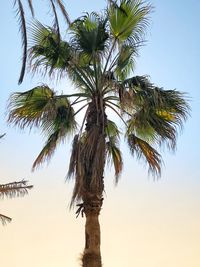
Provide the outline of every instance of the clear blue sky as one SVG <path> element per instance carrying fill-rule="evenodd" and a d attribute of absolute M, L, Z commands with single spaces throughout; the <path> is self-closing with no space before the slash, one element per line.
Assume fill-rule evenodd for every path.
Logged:
<path fill-rule="evenodd" d="M 175 88 L 188 93 L 192 110 L 191 115 L 179 137 L 177 150 L 174 155 L 163 150 L 163 156 L 165 163 L 161 180 L 154 182 L 152 178 L 148 178 L 147 171 L 143 165 L 132 159 L 128 152 L 127 148 L 123 147 L 125 163 L 124 172 L 117 188 L 113 187 L 112 172 L 108 171 L 106 176 L 107 194 L 105 201 L 105 207 L 102 212 L 102 250 L 104 266 L 121 266 L 154 267 L 199 267 L 200 226 L 200 177 L 199 158 L 200 144 L 199 140 L 200 96 L 199 82 L 200 70 L 200 36 L 199 32 L 200 22 L 200 1 L 196 0 L 151 0 L 154 7 L 148 34 L 146 46 L 142 48 L 138 60 L 135 74 L 149 74 L 152 82 L 167 89 Z M 0 133 L 7 133 L 6 137 L 1 141 L 0 166 L 0 183 L 26 178 L 35 186 L 34 190 L 24 199 L 0 201 L 0 212 L 7 214 L 14 217 L 13 223 L 5 228 L 0 227 L 0 253 L 2 266 L 9 267 L 26 267 L 28 261 L 29 267 L 79 266 L 78 258 L 83 246 L 83 219 L 76 220 L 73 211 L 69 212 L 67 208 L 70 198 L 72 185 L 64 182 L 67 169 L 71 141 L 67 140 L 66 145 L 59 148 L 51 163 L 35 173 L 30 172 L 32 162 L 41 148 L 44 141 L 35 129 L 30 135 L 27 129 L 25 132 L 6 126 L 6 102 L 11 92 L 27 90 L 44 81 L 41 77 L 32 77 L 27 74 L 23 84 L 18 87 L 17 82 L 20 70 L 21 45 L 17 22 L 13 11 L 12 0 L 0 4 L 1 35 L 0 94 Z M 106 1 L 65 0 L 69 15 L 74 18 L 80 15 L 85 11 L 100 10 L 105 6 Z M 35 0 L 37 14 L 45 24 L 48 16 L 48 5 L 40 2 L 48 2 Z M 64 81 L 59 84 L 52 80 L 51 85 L 63 91 L 69 90 L 69 84 Z"/>

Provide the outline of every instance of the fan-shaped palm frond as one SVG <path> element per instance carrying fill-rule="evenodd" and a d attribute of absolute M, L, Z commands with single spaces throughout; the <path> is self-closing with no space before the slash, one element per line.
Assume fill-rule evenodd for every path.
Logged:
<path fill-rule="evenodd" d="M 128 105 L 128 111 L 133 110 L 132 115 L 128 123 L 128 129 L 129 133 L 134 132 L 138 134 L 143 138 L 150 138 L 151 141 L 161 144 L 166 142 L 172 149 L 175 148 L 176 142 L 177 126 L 182 126 L 182 120 L 185 120 L 187 118 L 189 107 L 182 94 L 175 90 L 164 90 L 161 88 L 156 87 L 152 84 L 149 81 L 146 77 L 140 77 L 138 76 L 124 81 L 125 88 L 123 94 L 126 96 L 121 98 L 121 102 L 125 101 L 124 105 L 127 107 Z M 129 100 L 127 103 L 127 96 L 128 95 Z"/>
<path fill-rule="evenodd" d="M 127 42 L 125 43 L 130 44 L 133 46 L 140 44 L 143 40 L 144 35 L 148 21 L 147 16 L 151 10 L 151 6 L 139 0 L 121 0 L 119 6 L 115 3 L 108 8 L 109 19 L 111 32 L 114 38 L 120 43 Z"/>
<path fill-rule="evenodd" d="M 9 106 L 10 110 L 9 118 L 8 119 L 9 123 L 13 123 L 21 128 L 28 127 L 32 128 L 34 126 L 39 126 L 41 122 L 42 118 L 53 117 L 55 116 L 54 112 L 56 99 L 55 99 L 53 90 L 51 90 L 47 85 L 43 85 L 34 88 L 30 90 L 23 93 L 16 93 L 12 94 L 10 98 L 10 102 Z"/>
<path fill-rule="evenodd" d="M 58 143 L 65 140 L 66 136 L 72 134 L 73 132 L 76 128 L 76 123 L 74 117 L 74 113 L 73 109 L 70 105 L 66 98 L 58 98 L 55 104 L 55 110 L 56 114 L 52 120 L 47 116 L 47 117 L 42 124 L 42 128 L 45 135 L 49 136 L 47 141 L 45 145 L 33 164 L 33 169 L 37 166 L 44 162 L 45 160 L 49 160 L 52 156 L 56 148 Z"/>
<path fill-rule="evenodd" d="M 57 143 L 64 140 L 67 135 L 72 133 L 76 129 L 76 124 L 74 116 L 74 110 L 66 96 L 56 96 L 54 92 L 47 86 L 43 85 L 34 88 L 24 93 L 16 93 L 11 96 L 10 101 L 10 107 L 11 111 L 8 120 L 9 122 L 19 126 L 22 128 L 27 127 L 40 127 L 43 133 L 48 136 L 45 146 L 37 158 L 33 165 L 33 168 L 42 163 L 46 159 L 50 159 L 56 147 Z"/>
<path fill-rule="evenodd" d="M 107 20 L 108 19 L 100 17 L 97 13 L 93 13 L 90 15 L 88 14 L 79 19 L 74 21 L 71 27 L 73 35 L 71 41 L 74 47 L 79 51 L 89 58 L 89 60 L 93 60 L 93 56 L 95 55 L 95 58 L 99 53 L 99 56 L 102 52 L 105 53 L 105 49 L 107 48 L 107 42 L 109 35 L 107 31 L 106 30 L 106 26 Z"/>
<path fill-rule="evenodd" d="M 29 52 L 30 56 L 30 60 L 32 67 L 33 71 L 36 71 L 41 66 L 45 68 L 45 72 L 49 71 L 50 75 L 55 69 L 65 70 L 69 65 L 69 61 L 73 52 L 68 43 L 60 40 L 59 34 L 52 28 L 43 26 L 39 21 L 35 21 L 31 28 L 32 40 L 33 45 Z"/>
<path fill-rule="evenodd" d="M 120 49 L 118 57 L 117 57 L 115 62 L 113 62 L 114 72 L 119 80 L 123 80 L 134 70 L 135 62 L 135 56 L 137 55 L 137 51 L 135 47 L 129 46 L 127 45 L 123 45 Z"/>

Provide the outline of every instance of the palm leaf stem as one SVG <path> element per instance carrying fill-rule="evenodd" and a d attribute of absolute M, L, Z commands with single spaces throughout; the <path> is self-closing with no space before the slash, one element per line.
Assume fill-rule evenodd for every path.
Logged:
<path fill-rule="evenodd" d="M 71 22 L 68 14 L 65 9 L 65 7 L 61 0 L 56 0 L 56 2 L 60 9 L 63 15 L 66 20 L 67 23 L 70 27 L 71 23 Z"/>
<path fill-rule="evenodd" d="M 111 56 L 114 48 L 116 44 L 117 40 L 116 38 L 115 38 L 110 50 L 110 52 L 109 52 L 107 60 L 105 64 L 103 72 L 103 76 L 104 76 L 109 62 Z"/>
<path fill-rule="evenodd" d="M 88 114 L 89 112 L 89 105 L 85 113 L 82 123 L 81 127 L 79 131 L 80 136 L 81 135 L 83 128 L 84 125 Z"/>
<path fill-rule="evenodd" d="M 75 64 L 76 69 L 73 68 L 73 66 L 70 66 L 74 69 L 73 70 L 79 77 L 82 81 L 83 83 L 88 89 L 92 94 L 93 92 L 92 88 L 94 87 L 91 82 L 88 78 L 88 77 L 82 70 L 79 66 Z"/>
<path fill-rule="evenodd" d="M 128 126 L 126 122 L 120 114 L 115 108 L 110 105 L 112 103 L 108 104 L 106 102 L 106 106 L 113 110 L 119 117 L 123 122 L 126 126 L 127 128 Z M 113 103 L 112 104 L 113 106 Z"/>
<path fill-rule="evenodd" d="M 107 92 L 106 90 L 110 88 L 108 84 L 106 87 L 105 85 L 105 87 L 102 91 L 103 94 L 106 94 Z M 108 92 L 109 92 L 113 90 L 109 90 Z"/>
<path fill-rule="evenodd" d="M 119 57 L 119 53 L 118 52 L 111 62 L 110 66 L 108 70 L 108 72 L 112 70 L 112 69 L 117 63 L 117 58 Z"/>
<path fill-rule="evenodd" d="M 54 27 L 55 27 L 57 32 L 58 38 L 58 43 L 60 43 L 60 31 L 58 18 L 55 6 L 53 0 L 50 0 L 50 1 L 54 15 L 55 19 Z"/>
<path fill-rule="evenodd" d="M 94 56 L 94 60 L 93 58 L 94 64 L 94 69 L 95 79 L 96 89 L 98 92 L 98 79 L 97 72 L 96 59 L 95 54 Z"/>
<path fill-rule="evenodd" d="M 108 96 L 103 99 L 106 101 L 110 100 L 119 101 L 119 98 L 116 96 Z M 109 90 L 112 91 L 114 90 Z M 120 108 L 120 107 L 119 106 L 119 108 Z"/>
<path fill-rule="evenodd" d="M 76 103 L 80 98 L 81 97 L 77 97 L 71 104 L 71 105 L 76 104 Z"/>
<path fill-rule="evenodd" d="M 111 104 L 118 108 L 131 117 L 132 115 L 128 112 L 119 106 L 115 103 L 112 102 L 108 100 L 106 102 Z"/>
<path fill-rule="evenodd" d="M 85 93 L 77 93 L 73 94 L 61 95 L 63 97 L 83 97 L 87 98 L 89 95 Z M 56 96 L 59 97 L 61 96 Z"/>
<path fill-rule="evenodd" d="M 28 0 L 28 2 L 29 8 L 33 17 L 34 17 L 34 10 L 32 2 L 32 0 Z"/>
<path fill-rule="evenodd" d="M 74 117 L 75 116 L 83 109 L 90 104 L 88 103 L 84 105 L 74 113 Z"/>
<path fill-rule="evenodd" d="M 82 102 L 88 100 L 86 99 L 82 99 L 78 101 L 78 99 L 77 99 L 73 102 L 72 102 L 71 106 Z"/>

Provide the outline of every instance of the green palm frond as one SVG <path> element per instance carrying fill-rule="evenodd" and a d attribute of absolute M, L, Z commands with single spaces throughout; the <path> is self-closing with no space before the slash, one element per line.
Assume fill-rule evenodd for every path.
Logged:
<path fill-rule="evenodd" d="M 177 127 L 181 127 L 183 121 L 187 118 L 189 107 L 183 95 L 179 92 L 175 90 L 164 90 L 161 88 L 156 87 L 152 84 L 149 81 L 146 77 L 142 77 L 136 76 L 137 77 L 127 80 L 124 84 L 128 85 L 128 90 L 126 89 L 130 98 L 129 105 L 129 113 L 132 109 L 132 116 L 128 123 L 128 133 L 135 133 L 142 138 L 145 138 L 145 140 L 159 143 L 159 145 L 163 143 L 167 143 L 168 147 L 173 149 L 176 147 Z M 127 103 L 125 101 L 125 106 Z M 123 98 L 122 101 L 123 104 Z"/>
<path fill-rule="evenodd" d="M 17 18 L 18 16 L 19 28 L 21 33 L 22 47 L 23 51 L 22 58 L 22 65 L 20 75 L 18 82 L 20 84 L 22 83 L 24 76 L 26 67 L 27 59 L 27 46 L 28 48 L 27 39 L 27 27 L 25 10 L 23 5 L 23 1 L 19 0 L 14 0 L 14 5 L 16 8 Z M 67 12 L 65 8 L 65 6 L 62 0 L 57 0 L 55 1 L 61 11 L 62 14 L 66 20 L 69 25 L 71 23 Z M 57 29 L 59 29 L 59 24 L 58 20 L 57 13 L 54 3 L 54 0 L 49 1 L 52 3 L 53 8 L 53 12 L 56 23 Z M 33 1 L 31 0 L 27 0 L 28 6 L 30 11 L 32 15 L 33 18 L 34 16 L 35 11 L 34 13 Z"/>
<path fill-rule="evenodd" d="M 54 133 L 55 131 L 59 131 L 60 135 L 62 136 L 68 134 L 72 134 L 76 128 L 76 124 L 74 116 L 74 110 L 70 103 L 70 102 L 67 98 L 67 97 L 61 95 L 55 97 L 54 102 L 52 109 L 50 108 L 49 112 L 45 114 L 45 115 L 42 119 L 41 127 L 44 133 L 45 134 L 50 135 Z"/>
<path fill-rule="evenodd" d="M 39 154 L 35 160 L 32 167 L 32 170 L 36 170 L 34 169 L 43 163 L 43 162 L 48 161 L 50 160 L 54 153 L 60 138 L 62 138 L 59 136 L 59 132 L 58 130 L 49 136 L 49 137 L 41 152 Z"/>
<path fill-rule="evenodd" d="M 133 134 L 129 134 L 127 137 L 129 147 L 131 152 L 134 157 L 135 154 L 138 159 L 142 158 L 148 163 L 149 167 L 149 171 L 154 174 L 159 175 L 160 175 L 161 171 L 161 162 L 162 164 L 161 156 L 156 150 L 145 141 L 141 139 Z"/>
<path fill-rule="evenodd" d="M 63 70 L 69 66 L 69 62 L 73 53 L 73 51 L 70 47 L 68 43 L 61 40 L 57 32 L 52 28 L 46 27 L 39 22 L 35 21 L 31 28 L 31 38 L 32 46 L 29 51 L 30 59 L 30 63 L 33 71 L 36 71 L 40 67 L 44 67 L 46 73 L 48 70 L 50 75 L 54 70 L 58 69 Z"/>
<path fill-rule="evenodd" d="M 95 54 L 95 55 L 99 54 L 99 55 L 106 50 L 107 46 L 107 40 L 109 36 L 106 27 L 107 20 L 101 17 L 97 14 L 95 13 L 91 13 L 93 14 L 88 14 L 74 21 L 71 27 L 72 33 L 72 37 L 71 42 L 76 49 L 77 50 L 81 52 L 88 60 L 92 60 L 93 55 Z"/>
<path fill-rule="evenodd" d="M 56 99 L 55 103 L 54 116 L 50 118 L 47 113 L 46 117 L 42 118 L 41 127 L 43 132 L 46 137 L 47 134 L 48 138 L 48 139 L 45 145 L 33 164 L 33 170 L 40 165 L 45 161 L 49 161 L 54 153 L 57 146 L 60 142 L 64 142 L 66 138 L 67 135 L 71 135 L 75 130 L 76 128 L 76 124 L 74 116 L 74 111 L 70 104 L 66 98 L 61 96 Z"/>
<path fill-rule="evenodd" d="M 114 71 L 116 75 L 119 80 L 124 80 L 134 69 L 135 63 L 135 59 L 134 59 L 137 54 L 136 48 L 133 47 L 129 45 L 123 45 L 120 50 L 119 55 L 117 58 L 116 62 L 116 66 L 114 70 Z"/>
<path fill-rule="evenodd" d="M 38 127 L 45 116 L 46 117 L 54 117 L 55 102 L 54 93 L 49 87 L 45 85 L 41 85 L 34 88 L 28 91 L 20 93 L 15 93 L 11 95 L 10 100 L 9 106 L 10 112 L 8 122 L 18 126 L 22 128 L 27 127 L 31 128 L 34 126 Z"/>
<path fill-rule="evenodd" d="M 151 10 L 151 6 L 147 4 L 144 5 L 143 1 L 137 0 L 121 0 L 119 7 L 117 4 L 111 5 L 108 11 L 111 32 L 114 38 L 118 40 L 119 44 L 125 42 L 130 44 L 133 46 L 140 44 L 143 40 L 145 31 L 148 24 L 147 16 Z"/>

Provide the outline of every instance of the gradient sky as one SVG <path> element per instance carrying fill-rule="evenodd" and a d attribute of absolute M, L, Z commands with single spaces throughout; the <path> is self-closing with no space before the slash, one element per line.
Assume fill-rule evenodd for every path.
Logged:
<path fill-rule="evenodd" d="M 127 148 L 122 144 L 124 159 L 124 172 L 116 188 L 113 182 L 113 170 L 108 169 L 105 176 L 106 184 L 106 193 L 101 217 L 102 247 L 103 266 L 108 267 L 114 266 L 145 267 L 200 267 L 200 163 L 199 158 L 200 144 L 199 140 L 200 94 L 199 84 L 200 66 L 200 36 L 199 32 L 200 22 L 200 0 L 152 0 L 154 11 L 151 16 L 151 22 L 148 33 L 146 46 L 141 49 L 135 74 L 149 74 L 153 83 L 168 89 L 176 88 L 189 94 L 192 110 L 191 115 L 178 139 L 178 147 L 175 155 L 163 150 L 164 165 L 161 179 L 154 181 L 152 177 L 148 177 L 147 170 L 144 165 L 131 157 Z M 76 219 L 73 210 L 69 211 L 69 203 L 73 184 L 65 181 L 69 157 L 71 140 L 67 140 L 66 144 L 59 147 L 49 165 L 31 173 L 31 165 L 42 147 L 44 140 L 35 129 L 31 133 L 6 126 L 6 102 L 11 92 L 27 90 L 44 81 L 40 76 L 32 78 L 27 74 L 23 84 L 18 87 L 17 82 L 20 69 L 21 46 L 17 23 L 11 1 L 4 1 L 0 3 L 1 34 L 0 95 L 0 133 L 8 133 L 0 144 L 0 183 L 23 179 L 28 179 L 34 188 L 29 195 L 23 198 L 10 200 L 6 199 L 0 202 L 0 212 L 13 218 L 12 223 L 4 227 L 0 225 L 0 265 L 6 267 L 76 267 L 81 265 L 79 259 L 84 246 L 84 220 L 80 217 Z M 65 0 L 68 12 L 74 19 L 85 11 L 100 10 L 105 6 L 106 1 Z M 46 1 L 35 0 L 37 14 L 45 24 L 49 15 Z M 66 92 L 70 89 L 70 85 L 65 81 L 59 84 L 52 80 L 51 85 L 58 90 Z"/>

